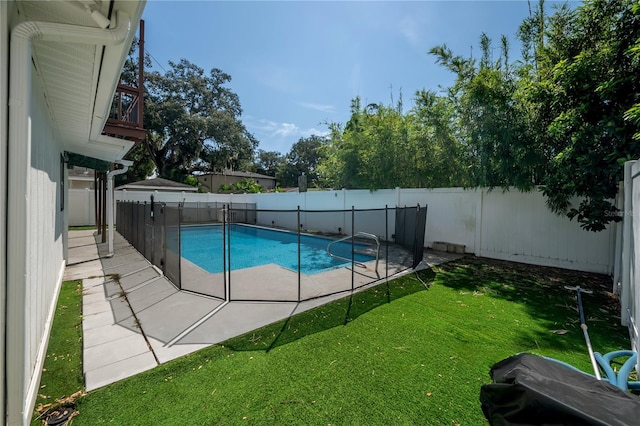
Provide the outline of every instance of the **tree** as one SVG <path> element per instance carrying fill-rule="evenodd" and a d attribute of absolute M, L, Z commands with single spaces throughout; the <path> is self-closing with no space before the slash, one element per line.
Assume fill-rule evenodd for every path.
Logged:
<path fill-rule="evenodd" d="M 134 162 L 133 166 L 129 167 L 125 174 L 115 176 L 115 185 L 117 186 L 132 182 L 143 180 L 152 175 L 155 168 L 154 164 L 151 160 L 144 144 L 138 143 L 132 148 L 126 156 L 126 159 Z"/>
<path fill-rule="evenodd" d="M 345 126 L 335 123 L 330 124 L 331 135 L 325 148 L 326 154 L 319 168 L 325 186 L 341 188 L 364 188 L 372 190 L 399 186 L 406 187 L 437 187 L 467 184 L 469 180 L 466 166 L 462 159 L 461 146 L 453 131 L 453 110 L 449 100 L 428 91 L 420 91 L 416 93 L 415 106 L 407 114 L 402 111 L 402 98 L 394 105 L 370 104 L 363 108 L 359 98 L 352 99 L 351 116 Z"/>
<path fill-rule="evenodd" d="M 232 79 L 229 75 L 218 69 L 213 68 L 207 76 L 204 70 L 184 59 L 178 63 L 170 62 L 170 70 L 163 75 L 156 71 L 146 74 L 145 125 L 147 136 L 144 143 L 160 177 L 183 181 L 185 177 L 194 171 L 211 171 L 237 167 L 251 161 L 258 142 L 245 128 L 239 118 L 242 112 L 238 96 L 225 85 Z"/>
<path fill-rule="evenodd" d="M 449 98 L 440 96 L 433 92 L 423 90 L 416 92 L 415 105 L 411 112 L 412 118 L 412 132 L 413 137 L 412 148 L 414 155 L 413 162 L 416 166 L 416 175 L 417 181 L 412 182 L 418 187 L 466 187 L 471 186 L 471 177 L 467 165 L 467 156 L 454 128 L 455 117 L 453 104 Z"/>
<path fill-rule="evenodd" d="M 270 151 L 258 150 L 254 167 L 257 173 L 264 174 L 268 176 L 275 176 L 279 168 L 283 166 L 285 161 L 285 157 L 279 152 L 275 151 Z"/>
<path fill-rule="evenodd" d="M 604 229 L 611 221 L 619 220 L 611 200 L 615 198 L 623 172 L 622 163 L 640 155 L 640 142 L 633 137 L 638 130 L 638 123 L 624 118 L 626 114 L 640 98 L 640 64 L 633 54 L 633 48 L 640 37 L 640 17 L 633 10 L 634 2 L 630 0 L 614 1 L 594 0 L 586 2 L 572 14 L 551 17 L 548 22 L 560 22 L 560 36 L 548 39 L 541 54 L 546 63 L 538 68 L 538 87 L 551 92 L 551 121 L 546 130 L 555 145 L 554 153 L 544 180 L 543 190 L 550 208 L 577 220 L 586 229 L 596 231 Z M 574 197 L 579 197 L 582 201 L 575 206 Z"/>
<path fill-rule="evenodd" d="M 286 187 L 298 186 L 298 177 L 304 173 L 307 177 L 308 186 L 318 186 L 318 175 L 317 168 L 322 158 L 323 147 L 326 142 L 326 138 L 315 135 L 310 135 L 312 136 L 300 138 L 292 147 L 289 152 L 285 157 L 285 162 L 278 168 L 276 176 L 281 186 Z"/>
<path fill-rule="evenodd" d="M 410 177 L 415 166 L 412 162 L 412 150 L 410 146 L 410 129 L 409 120 L 402 114 L 402 102 L 401 98 L 395 107 L 372 103 L 365 107 L 361 106 L 360 98 L 356 97 L 351 104 L 351 117 L 344 127 L 333 123 L 330 127 L 331 131 L 330 141 L 326 149 L 326 158 L 321 167 L 323 179 L 326 185 L 341 188 L 360 188 L 375 189 L 399 186 L 409 186 Z"/>
<path fill-rule="evenodd" d="M 556 9 L 552 15 L 546 14 L 544 1 L 540 0 L 537 7 L 520 26 L 519 35 L 522 45 L 522 62 L 510 64 L 508 58 L 508 45 L 504 38 L 501 43 L 501 57 L 495 61 L 491 56 L 491 42 L 484 34 L 480 38 L 481 56 L 478 60 L 456 56 L 443 45 L 430 50 L 442 65 L 457 74 L 456 84 L 448 90 L 455 109 L 456 134 L 464 148 L 464 154 L 472 168 L 472 181 L 474 185 L 511 187 L 527 191 L 540 184 L 551 210 L 577 220 L 586 230 L 598 231 L 619 218 L 612 203 L 622 176 L 622 163 L 640 155 L 640 139 L 634 138 L 640 123 L 640 107 L 636 106 L 640 97 L 640 62 L 634 52 L 640 38 L 640 18 L 632 0 L 615 1 L 589 0 L 574 10 L 565 5 Z"/>
<path fill-rule="evenodd" d="M 506 37 L 501 37 L 500 50 L 500 57 L 494 60 L 492 56 L 492 42 L 486 34 L 482 34 L 480 38 L 481 56 L 478 60 L 454 55 L 445 45 L 432 48 L 429 52 L 437 57 L 437 62 L 456 74 L 457 78 L 453 87 L 449 89 L 449 95 L 454 108 L 454 119 L 457 127 L 456 134 L 464 148 L 462 152 L 465 162 L 470 165 L 471 185 L 491 188 L 496 186 L 506 188 L 515 187 L 521 190 L 529 190 L 542 179 L 545 159 L 539 155 L 536 145 L 532 143 L 527 132 L 526 113 L 517 97 L 519 83 L 514 72 L 514 66 L 509 63 L 509 46 Z"/>

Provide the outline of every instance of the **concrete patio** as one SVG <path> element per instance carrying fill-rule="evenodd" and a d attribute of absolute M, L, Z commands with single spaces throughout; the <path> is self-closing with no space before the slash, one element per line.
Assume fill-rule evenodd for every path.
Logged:
<path fill-rule="evenodd" d="M 213 298 L 179 290 L 124 239 L 116 232 L 114 242 L 114 255 L 109 258 L 107 244 L 97 243 L 101 237 L 95 235 L 95 230 L 69 231 L 69 259 L 65 274 L 65 280 L 81 279 L 83 283 L 83 365 L 86 391 L 90 391 L 150 369 L 168 361 L 315 307 L 350 294 L 342 293 L 303 302 L 226 302 Z M 461 257 L 453 254 L 428 251 L 421 266 L 431 266 Z"/>

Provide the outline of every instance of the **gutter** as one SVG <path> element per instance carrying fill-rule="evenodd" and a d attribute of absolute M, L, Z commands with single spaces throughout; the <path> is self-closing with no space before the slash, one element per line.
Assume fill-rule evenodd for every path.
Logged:
<path fill-rule="evenodd" d="M 5 423 L 10 424 L 28 424 L 37 392 L 38 380 L 44 357 L 42 346 L 46 347 L 48 328 L 44 336 L 40 336 L 43 340 L 36 343 L 40 346 L 36 359 L 30 359 L 34 350 L 25 337 L 33 333 L 27 326 L 31 320 L 27 296 L 31 290 L 31 272 L 27 262 L 30 256 L 31 231 L 29 227 L 30 207 L 31 133 L 30 113 L 31 109 L 32 47 L 33 40 L 40 40 L 95 45 L 116 45 L 122 43 L 130 33 L 131 25 L 129 15 L 118 10 L 115 21 L 115 28 L 107 30 L 97 28 L 47 22 L 30 21 L 17 24 L 11 31 L 9 85 L 9 115 L 7 184 L 7 218 L 6 319 L 4 332 L 6 345 L 5 372 Z"/>
<path fill-rule="evenodd" d="M 123 168 L 111 171 L 107 173 L 107 222 L 109 230 L 108 233 L 108 253 L 107 257 L 112 257 L 114 253 L 113 245 L 114 231 L 114 212 L 113 189 L 113 176 L 120 175 L 126 173 L 128 169 L 133 163 L 132 161 L 124 160 L 119 160 L 116 164 L 121 164 Z"/>

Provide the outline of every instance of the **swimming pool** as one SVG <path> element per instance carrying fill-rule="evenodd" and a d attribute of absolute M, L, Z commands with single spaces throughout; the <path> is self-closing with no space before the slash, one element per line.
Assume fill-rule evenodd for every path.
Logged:
<path fill-rule="evenodd" d="M 270 264 L 276 264 L 292 271 L 298 271 L 298 234 L 242 225 L 233 224 L 228 226 L 227 244 L 230 245 L 231 270 L 235 270 Z M 223 238 L 221 225 L 206 225 L 204 226 L 186 226 L 181 228 L 181 256 L 212 274 L 224 271 L 222 247 Z M 332 240 L 306 235 L 300 235 L 300 268 L 302 273 L 310 275 L 350 265 L 349 262 L 329 256 L 325 249 Z M 351 242 L 339 242 L 332 245 L 331 252 L 345 258 L 351 258 Z M 375 260 L 375 257 L 356 252 L 354 257 L 356 262 L 364 262 Z M 366 245 L 354 244 L 355 251 L 366 249 Z"/>

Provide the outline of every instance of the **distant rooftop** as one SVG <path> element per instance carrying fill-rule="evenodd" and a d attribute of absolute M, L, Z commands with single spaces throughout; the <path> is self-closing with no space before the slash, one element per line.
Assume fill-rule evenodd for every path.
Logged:
<path fill-rule="evenodd" d="M 153 178 L 122 185 L 114 189 L 119 190 L 144 190 L 148 191 L 152 190 L 180 192 L 182 191 L 189 192 L 197 192 L 197 187 L 177 182 L 162 178 Z"/>
<path fill-rule="evenodd" d="M 246 172 L 226 170 L 222 172 L 206 173 L 199 176 L 222 175 L 240 177 L 252 178 L 261 179 L 271 179 L 275 180 L 275 177 L 261 174 L 252 172 Z"/>

